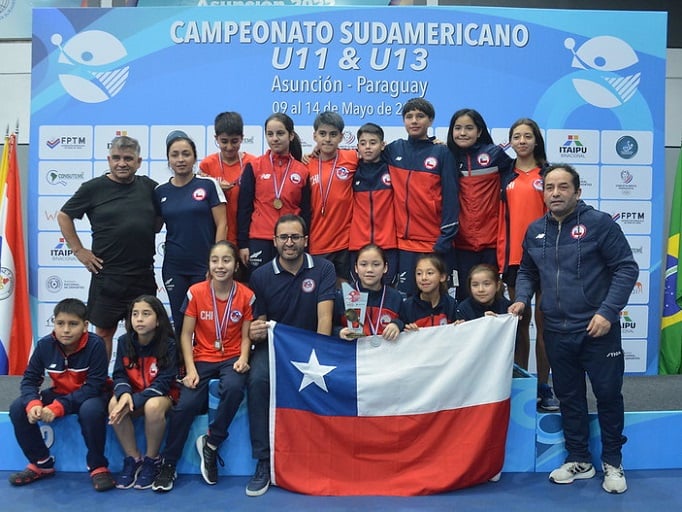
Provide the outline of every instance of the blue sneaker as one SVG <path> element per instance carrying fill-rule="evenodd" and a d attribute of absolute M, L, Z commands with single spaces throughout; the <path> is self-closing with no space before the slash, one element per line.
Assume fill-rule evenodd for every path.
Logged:
<path fill-rule="evenodd" d="M 543 384 L 538 389 L 538 408 L 543 411 L 548 412 L 554 412 L 559 411 L 560 407 L 560 401 L 555 397 L 552 389 L 549 385 Z"/>
<path fill-rule="evenodd" d="M 137 460 L 129 456 L 124 458 L 123 468 L 116 480 L 116 487 L 120 489 L 129 489 L 135 484 L 142 466 L 142 461 Z"/>
<path fill-rule="evenodd" d="M 138 474 L 136 482 L 134 486 L 135 489 L 146 489 L 151 488 L 153 483 L 160 471 L 162 459 L 158 457 L 155 459 L 145 456 L 142 462 L 141 468 Z"/>

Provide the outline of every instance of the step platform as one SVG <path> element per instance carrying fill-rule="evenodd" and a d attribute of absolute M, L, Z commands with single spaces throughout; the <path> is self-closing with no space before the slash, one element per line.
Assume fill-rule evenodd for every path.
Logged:
<path fill-rule="evenodd" d="M 511 414 L 506 443 L 506 454 L 503 472 L 548 472 L 562 464 L 566 455 L 561 427 L 561 419 L 559 413 L 545 414 L 536 412 L 536 378 L 517 369 L 512 383 Z M 624 466 L 628 469 L 661 469 L 682 468 L 682 444 L 679 440 L 679 434 L 682 430 L 682 411 L 640 411 L 625 413 L 625 433 L 629 440 L 623 447 Z M 55 459 L 57 471 L 84 472 L 86 451 L 76 416 L 71 415 L 52 424 L 42 424 L 41 429 Z M 226 466 L 219 466 L 219 474 L 227 476 L 247 476 L 253 474 L 256 462 L 251 456 L 251 450 L 246 403 L 243 402 L 229 429 L 229 438 L 219 449 Z M 209 387 L 209 412 L 195 419 L 177 469 L 180 474 L 199 474 L 199 457 L 195 448 L 195 438 L 207 431 L 208 419 L 216 407 L 218 382 L 214 380 Z M 20 470 L 26 466 L 26 461 L 16 442 L 8 412 L 0 412 L 0 471 Z M 113 472 L 120 471 L 124 456 L 112 427 L 107 427 L 106 454 Z M 590 414 L 590 447 L 595 458 L 594 465 L 600 466 L 600 437 L 596 414 Z M 140 448 L 145 449 L 141 417 L 136 431 Z"/>

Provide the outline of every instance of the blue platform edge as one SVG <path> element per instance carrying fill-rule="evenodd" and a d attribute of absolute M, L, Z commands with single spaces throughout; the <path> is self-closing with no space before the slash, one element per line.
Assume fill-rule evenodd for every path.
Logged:
<path fill-rule="evenodd" d="M 559 414 L 541 414 L 536 412 L 537 379 L 529 374 L 523 377 L 513 379 L 511 391 L 511 411 L 506 443 L 506 454 L 503 472 L 548 472 L 562 464 L 566 455 Z M 682 468 L 682 444 L 678 436 L 682 429 L 682 411 L 658 411 L 654 412 L 626 412 L 624 433 L 629 440 L 623 447 L 624 466 L 628 469 L 665 469 Z M 56 470 L 68 472 L 84 472 L 86 451 L 76 416 L 72 415 L 61 419 L 50 425 L 46 424 L 41 426 L 46 441 L 56 459 Z M 220 454 L 226 466 L 219 466 L 219 474 L 227 476 L 245 476 L 253 474 L 256 462 L 251 456 L 251 450 L 246 403 L 243 402 L 229 429 L 229 439 L 220 446 Z M 195 419 L 177 469 L 180 474 L 199 474 L 199 458 L 195 446 L 196 438 L 207 431 L 208 418 L 217 405 L 217 380 L 209 385 L 209 413 Z M 26 465 L 26 460 L 16 442 L 8 412 L 0 412 L 0 471 L 22 470 Z M 113 472 L 120 471 L 124 456 L 112 427 L 107 427 L 106 454 Z M 596 414 L 590 414 L 590 447 L 596 465 L 600 464 L 600 438 Z M 144 450 L 142 419 L 138 419 L 137 434 L 138 446 Z"/>

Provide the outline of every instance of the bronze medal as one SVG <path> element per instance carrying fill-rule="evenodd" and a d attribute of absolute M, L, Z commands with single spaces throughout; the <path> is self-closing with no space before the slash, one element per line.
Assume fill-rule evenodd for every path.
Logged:
<path fill-rule="evenodd" d="M 273 207 L 278 210 L 279 210 L 283 207 L 283 203 L 281 199 L 277 198 L 275 198 L 273 202 Z"/>

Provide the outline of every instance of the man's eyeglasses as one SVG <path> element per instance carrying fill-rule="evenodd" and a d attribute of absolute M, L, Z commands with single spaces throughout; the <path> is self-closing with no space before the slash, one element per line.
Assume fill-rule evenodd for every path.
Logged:
<path fill-rule="evenodd" d="M 276 235 L 275 238 L 282 243 L 286 243 L 289 239 L 290 240 L 295 243 L 299 242 L 305 238 L 305 235 L 297 234 L 279 234 L 281 235 Z"/>

